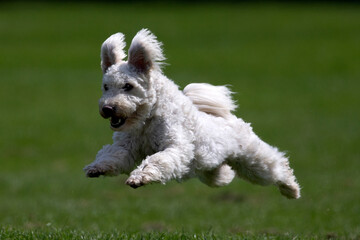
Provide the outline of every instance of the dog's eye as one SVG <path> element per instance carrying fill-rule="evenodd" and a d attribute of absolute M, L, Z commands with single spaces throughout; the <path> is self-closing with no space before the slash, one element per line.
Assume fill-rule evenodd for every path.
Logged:
<path fill-rule="evenodd" d="M 104 84 L 103 87 L 106 92 L 108 89 L 108 88 L 107 84 Z"/>
<path fill-rule="evenodd" d="M 133 87 L 131 84 L 127 83 L 123 86 L 122 90 L 123 89 L 125 91 L 129 91 L 134 88 Z"/>

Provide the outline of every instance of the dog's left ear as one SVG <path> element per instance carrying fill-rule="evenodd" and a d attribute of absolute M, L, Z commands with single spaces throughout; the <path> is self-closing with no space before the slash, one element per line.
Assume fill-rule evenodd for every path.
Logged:
<path fill-rule="evenodd" d="M 157 40 L 156 36 L 151 33 L 148 29 L 141 29 L 136 35 L 133 39 L 130 47 L 128 52 L 129 56 L 128 59 L 128 63 L 134 66 L 138 71 L 146 74 L 152 69 L 161 70 L 162 62 L 165 58 L 162 51 L 162 43 Z"/>
<path fill-rule="evenodd" d="M 123 49 L 124 49 L 125 45 L 124 36 L 122 33 L 117 33 L 112 35 L 102 44 L 101 49 L 101 67 L 104 74 L 108 68 L 114 64 L 121 62 L 126 56 L 126 55 Z"/>

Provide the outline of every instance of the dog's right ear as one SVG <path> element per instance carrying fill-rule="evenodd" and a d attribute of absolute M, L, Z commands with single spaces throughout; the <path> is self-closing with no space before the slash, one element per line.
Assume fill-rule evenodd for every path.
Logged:
<path fill-rule="evenodd" d="M 124 49 L 125 45 L 124 36 L 122 33 L 117 33 L 112 35 L 102 44 L 101 49 L 101 67 L 104 74 L 108 68 L 114 64 L 121 62 L 126 56 L 126 55 L 123 49 Z"/>

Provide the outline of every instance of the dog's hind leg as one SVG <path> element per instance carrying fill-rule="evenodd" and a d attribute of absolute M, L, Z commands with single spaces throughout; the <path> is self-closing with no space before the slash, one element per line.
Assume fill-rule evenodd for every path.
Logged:
<path fill-rule="evenodd" d="M 249 143 L 245 146 L 241 146 L 241 151 L 227 162 L 236 172 L 238 176 L 253 183 L 261 185 L 268 185 L 272 184 L 278 186 L 281 193 L 288 198 L 300 198 L 300 188 L 293 173 L 293 171 L 289 166 L 288 160 L 282 152 L 279 152 L 277 148 L 271 146 L 264 142 L 253 133 L 248 139 Z"/>
<path fill-rule="evenodd" d="M 202 172 L 198 173 L 198 174 L 200 181 L 211 187 L 219 187 L 227 185 L 232 181 L 235 176 L 235 172 L 232 170 L 230 166 L 226 164 L 223 164 L 219 166 L 219 167 L 212 170 Z"/>

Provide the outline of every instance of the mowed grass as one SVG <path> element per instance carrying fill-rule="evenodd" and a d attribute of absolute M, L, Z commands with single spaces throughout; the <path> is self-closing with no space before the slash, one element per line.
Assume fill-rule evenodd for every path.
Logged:
<path fill-rule="evenodd" d="M 0 213 L 0 239 L 228 239 L 242 238 L 246 239 L 331 238 L 353 239 L 360 238 L 360 149 L 360 97 L 360 9 L 359 5 L 213 4 L 184 5 L 142 4 L 135 5 L 119 4 L 8 4 L 0 4 L 0 110 Z M 227 187 L 212 189 L 195 179 L 182 183 L 172 182 L 166 185 L 151 185 L 134 190 L 124 185 L 126 177 L 86 179 L 81 168 L 92 161 L 102 145 L 110 143 L 112 134 L 107 122 L 98 115 L 97 102 L 100 95 L 101 75 L 99 53 L 101 43 L 111 34 L 120 31 L 126 34 L 128 46 L 134 34 L 144 26 L 152 30 L 164 44 L 168 64 L 164 73 L 182 88 L 192 82 L 207 82 L 221 85 L 230 84 L 239 106 L 236 114 L 251 123 L 257 133 L 266 141 L 287 152 L 302 189 L 302 198 L 294 201 L 287 200 L 273 187 L 261 187 L 236 179 Z"/>

